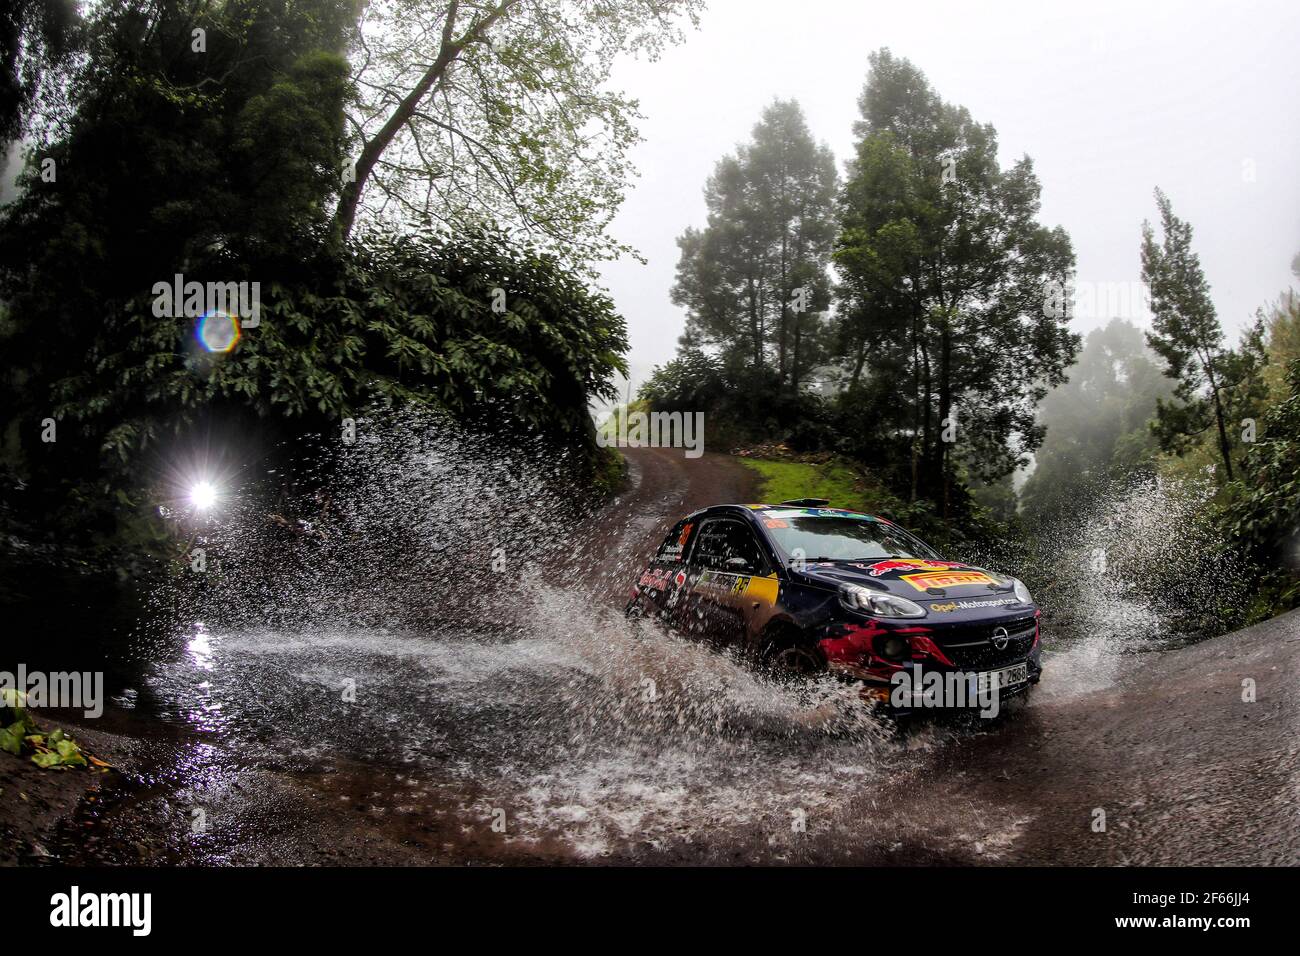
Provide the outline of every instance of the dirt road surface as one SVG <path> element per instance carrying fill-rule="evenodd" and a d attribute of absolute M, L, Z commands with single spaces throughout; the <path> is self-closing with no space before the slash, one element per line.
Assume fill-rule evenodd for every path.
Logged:
<path fill-rule="evenodd" d="M 1190 647 L 1122 657 L 1105 686 L 1083 680 L 1089 661 L 1053 650 L 1050 632 L 1046 681 L 1030 704 L 988 726 L 906 732 L 860 750 L 794 735 L 760 747 L 729 737 L 695 739 L 690 750 L 673 750 L 672 782 L 655 777 L 659 743 L 637 740 L 616 762 L 583 744 L 581 730 L 568 725 L 534 746 L 552 760 L 571 746 L 574 756 L 553 772 L 544 764 L 502 797 L 503 779 L 452 773 L 461 745 L 448 745 L 433 763 L 373 762 L 344 751 L 282 761 L 247 755 L 237 735 L 200 734 L 115 711 L 93 725 L 71 723 L 86 745 L 119 768 L 89 790 L 50 788 L 30 770 L 10 784 L 31 789 L 44 823 L 0 819 L 17 850 L 6 862 L 205 864 L 717 863 L 1056 864 L 1300 864 L 1300 776 L 1300 612 Z M 711 455 L 688 461 L 678 449 L 629 449 L 630 485 L 605 511 L 568 570 L 588 584 L 592 614 L 616 613 L 639 564 L 681 515 L 709 503 L 757 501 L 755 476 L 733 458 Z M 492 830 L 494 803 L 527 803 L 537 809 L 527 840 Z M 602 812 L 625 828 L 606 825 L 594 839 L 589 819 Z M 693 672 L 720 672 L 721 664 L 693 657 Z M 542 717 L 512 716 L 521 736 Z M 637 838 L 637 827 L 664 819 L 653 837 Z M 586 794 L 556 803 L 548 787 Z M 805 830 L 783 823 L 807 806 Z M 665 751 L 678 743 L 671 725 L 661 733 Z M 575 685 L 562 675 L 546 686 L 562 692 Z M 820 748 L 815 760 L 801 763 L 799 748 Z M 599 672 L 601 648 L 583 666 Z M 727 673 L 728 687 L 747 678 Z"/>
<path fill-rule="evenodd" d="M 1096 865 L 1129 864 L 1295 865 L 1300 862 L 1300 614 L 1299 610 L 1236 633 L 1168 652 L 1132 656 L 1115 686 L 1084 694 L 1056 685 L 996 731 L 953 739 L 938 753 L 933 772 L 862 806 L 864 819 L 880 819 L 879 804 L 889 804 L 889 817 L 935 820 L 955 831 L 975 829 L 974 821 L 995 818 L 1009 821 L 1001 862 Z M 639 449 L 628 452 L 640 483 L 616 506 L 626 527 L 647 529 L 639 547 L 628 539 L 626 553 L 645 553 L 675 518 L 696 507 L 727 501 L 756 501 L 749 473 L 737 471 L 735 459 L 710 456 L 692 464 L 668 449 Z"/>

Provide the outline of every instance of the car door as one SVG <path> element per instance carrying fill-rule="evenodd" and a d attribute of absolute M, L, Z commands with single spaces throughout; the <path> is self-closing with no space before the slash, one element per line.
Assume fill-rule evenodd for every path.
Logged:
<path fill-rule="evenodd" d="M 704 520 L 690 554 L 688 574 L 693 631 L 719 645 L 739 644 L 745 638 L 748 606 L 746 596 L 752 578 L 767 574 L 767 564 L 752 530 L 740 519 L 720 517 Z"/>
<path fill-rule="evenodd" d="M 697 524 L 688 518 L 680 521 L 672 528 L 637 583 L 638 589 L 656 614 L 673 624 L 680 624 L 684 616 L 689 602 L 685 600 L 688 590 L 687 586 L 686 557 Z"/>

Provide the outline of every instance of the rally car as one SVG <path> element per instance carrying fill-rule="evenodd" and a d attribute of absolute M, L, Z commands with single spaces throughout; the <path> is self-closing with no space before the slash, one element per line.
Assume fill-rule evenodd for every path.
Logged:
<path fill-rule="evenodd" d="M 674 526 L 633 588 L 627 608 L 628 615 L 653 617 L 703 640 L 741 652 L 776 677 L 787 679 L 827 672 L 861 683 L 865 696 L 898 712 L 911 712 L 913 702 L 897 693 L 905 672 L 919 678 L 922 669 L 946 677 L 950 688 L 969 680 L 972 692 L 994 690 L 1002 698 L 1024 692 L 1041 678 L 1040 613 L 1025 585 L 1015 578 L 941 558 L 933 549 L 889 519 L 832 507 L 823 499 L 796 499 L 775 504 L 717 505 L 690 514 Z"/>

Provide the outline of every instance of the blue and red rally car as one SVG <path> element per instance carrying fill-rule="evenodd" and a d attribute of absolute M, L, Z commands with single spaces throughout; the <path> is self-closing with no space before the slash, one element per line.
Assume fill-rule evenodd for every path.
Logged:
<path fill-rule="evenodd" d="M 899 672 L 925 670 L 985 682 L 1005 697 L 1025 691 L 1041 677 L 1040 613 L 1025 585 L 1014 578 L 941 558 L 933 549 L 892 521 L 859 512 L 832 508 L 823 499 L 798 499 L 777 504 L 719 505 L 698 511 L 678 521 L 638 580 L 627 608 L 629 615 L 653 617 L 716 646 L 738 649 L 776 676 L 791 677 L 828 672 L 862 683 L 865 696 L 888 703 Z M 893 710 L 911 710 L 894 697 Z"/>

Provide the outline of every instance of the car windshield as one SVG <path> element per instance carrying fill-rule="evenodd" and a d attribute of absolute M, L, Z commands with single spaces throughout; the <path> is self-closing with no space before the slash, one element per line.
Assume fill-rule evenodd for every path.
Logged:
<path fill-rule="evenodd" d="M 769 534 L 789 558 L 812 561 L 825 560 L 861 560 L 891 557 L 935 559 L 939 557 L 931 548 L 898 527 L 864 516 L 848 514 L 815 514 L 804 511 L 773 511 L 762 512 L 760 519 Z"/>

